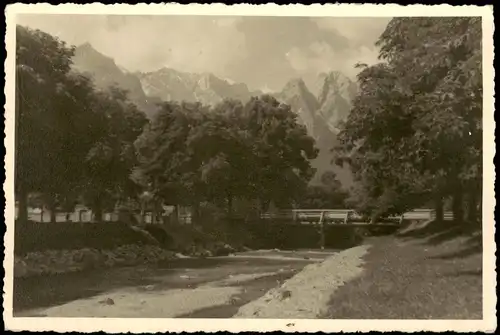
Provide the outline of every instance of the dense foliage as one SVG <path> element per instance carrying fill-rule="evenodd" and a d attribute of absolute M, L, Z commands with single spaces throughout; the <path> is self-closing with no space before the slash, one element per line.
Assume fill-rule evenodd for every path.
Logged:
<path fill-rule="evenodd" d="M 313 174 L 309 161 L 317 155 L 313 139 L 308 136 L 305 127 L 298 125 L 296 121 L 296 115 L 292 113 L 289 106 L 278 103 L 274 98 L 265 96 L 253 98 L 244 105 L 237 101 L 227 100 L 212 108 L 205 107 L 198 103 L 193 104 L 170 102 L 164 102 L 158 114 L 136 142 L 140 164 L 136 172 L 142 182 L 150 187 L 150 191 L 163 203 L 173 205 L 197 206 L 202 202 L 214 203 L 224 207 L 231 213 L 234 199 L 259 199 L 263 210 L 272 201 L 283 204 L 289 203 L 297 199 Z"/>
<path fill-rule="evenodd" d="M 299 208 L 312 209 L 345 209 L 347 205 L 346 201 L 348 197 L 348 192 L 343 189 L 334 172 L 330 171 L 321 175 L 321 183 L 318 185 L 309 185 L 303 195 L 299 203 Z"/>
<path fill-rule="evenodd" d="M 354 102 L 354 107 L 340 133 L 339 163 L 349 163 L 356 179 L 356 185 L 351 200 L 360 210 L 375 216 L 404 211 L 408 209 L 427 204 L 428 199 L 433 199 L 438 219 L 443 215 L 443 199 L 452 196 L 454 217 L 458 221 L 463 220 L 464 195 L 466 199 L 467 220 L 476 221 L 481 194 L 482 174 L 482 88 L 481 19 L 469 17 L 459 18 L 430 18 L 393 18 L 376 44 L 380 47 L 381 63 L 371 66 L 361 65 L 363 69 L 358 76 L 360 92 Z"/>
<path fill-rule="evenodd" d="M 44 204 L 50 208 L 53 221 L 57 206 L 69 211 L 81 197 L 93 209 L 97 220 L 101 219 L 103 204 L 113 197 L 123 197 L 130 190 L 129 173 L 134 163 L 133 141 L 141 133 L 146 117 L 127 101 L 126 93 L 111 87 L 107 92 L 97 91 L 89 78 L 72 70 L 71 64 L 74 48 L 43 32 L 17 26 L 16 54 L 17 58 L 16 75 L 16 193 L 19 200 L 19 217 L 25 221 L 28 193 L 41 192 Z"/>

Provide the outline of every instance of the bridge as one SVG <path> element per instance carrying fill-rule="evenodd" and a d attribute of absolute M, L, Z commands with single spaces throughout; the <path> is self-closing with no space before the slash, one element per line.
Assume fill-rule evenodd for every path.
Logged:
<path fill-rule="evenodd" d="M 383 217 L 376 221 L 366 221 L 361 215 L 350 209 L 291 209 L 289 210 L 283 210 L 272 213 L 265 213 L 261 215 L 261 219 L 283 220 L 291 223 L 312 224 L 341 225 L 368 226 L 399 226 L 405 221 L 424 221 L 431 220 L 436 217 L 434 210 L 428 209 L 416 209 L 398 216 Z M 444 215 L 445 220 L 452 220 L 453 216 L 451 212 L 445 212 Z"/>
<path fill-rule="evenodd" d="M 261 219 L 266 220 L 271 220 L 275 222 L 286 224 L 291 224 L 296 226 L 309 225 L 318 227 L 320 240 L 319 243 L 321 249 L 325 249 L 326 232 L 330 227 L 361 228 L 367 229 L 373 233 L 380 232 L 384 233 L 396 231 L 405 221 L 426 221 L 431 220 L 436 217 L 434 210 L 428 209 L 416 209 L 398 216 L 383 217 L 375 221 L 373 220 L 368 221 L 354 210 L 346 209 L 292 209 L 288 210 L 283 210 L 272 213 L 265 213 L 261 215 Z M 445 211 L 444 220 L 453 220 L 452 213 Z"/>

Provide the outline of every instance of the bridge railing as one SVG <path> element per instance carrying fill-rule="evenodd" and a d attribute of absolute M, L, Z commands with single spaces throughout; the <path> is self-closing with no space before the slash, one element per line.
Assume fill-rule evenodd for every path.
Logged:
<path fill-rule="evenodd" d="M 292 209 L 290 210 L 283 210 L 272 213 L 265 213 L 260 216 L 264 219 L 291 220 L 295 222 L 310 223 L 314 222 L 317 223 L 322 219 L 324 223 L 342 223 L 346 224 L 355 222 L 359 224 L 363 223 L 368 224 L 362 216 L 351 209 Z M 435 214 L 433 210 L 429 209 L 416 209 L 397 216 L 391 216 L 382 218 L 376 222 L 379 223 L 401 224 L 405 220 L 431 220 L 435 218 Z M 444 215 L 445 220 L 453 220 L 453 215 L 449 212 L 445 212 Z"/>
<path fill-rule="evenodd" d="M 305 223 L 314 222 L 319 222 L 321 218 L 327 223 L 331 222 L 348 223 L 355 214 L 354 210 L 334 209 L 294 209 L 292 210 L 288 210 L 271 213 L 265 213 L 261 215 L 261 218 L 266 219 L 273 219 L 278 220 L 282 219 L 291 220 L 295 222 L 301 222 Z"/>

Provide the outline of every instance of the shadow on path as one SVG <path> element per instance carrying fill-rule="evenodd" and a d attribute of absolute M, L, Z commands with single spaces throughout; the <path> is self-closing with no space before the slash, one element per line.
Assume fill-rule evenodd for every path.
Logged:
<path fill-rule="evenodd" d="M 432 221 L 422 227 L 410 230 L 409 231 L 397 234 L 398 237 L 404 239 L 423 239 L 422 243 L 428 245 L 437 245 L 455 239 L 455 238 L 468 236 L 473 237 L 475 233 L 481 230 L 481 226 L 477 224 L 463 223 L 459 224 L 453 221 L 444 221 L 440 222 Z"/>
<path fill-rule="evenodd" d="M 152 285 L 158 281 L 148 277 L 147 273 L 148 269 L 142 269 L 127 267 L 122 268 L 88 271 L 76 273 L 40 276 L 25 278 L 15 278 L 13 292 L 13 309 L 14 313 L 27 309 L 33 308 L 48 307 L 62 304 L 79 299 L 89 298 L 114 289 L 125 287 L 143 285 Z"/>
<path fill-rule="evenodd" d="M 436 259 L 447 260 L 451 260 L 459 258 L 466 258 L 477 254 L 482 253 L 483 249 L 482 242 L 482 235 L 477 235 L 471 237 L 464 243 L 462 248 L 448 253 L 439 254 L 439 255 L 432 256 L 429 258 Z"/>

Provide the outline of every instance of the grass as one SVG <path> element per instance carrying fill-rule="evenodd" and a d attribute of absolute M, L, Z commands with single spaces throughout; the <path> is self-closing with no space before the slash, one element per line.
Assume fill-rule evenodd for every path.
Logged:
<path fill-rule="evenodd" d="M 335 292 L 331 299 L 329 312 L 326 318 L 341 319 L 482 319 L 482 255 L 481 234 L 473 233 L 468 229 L 458 229 L 456 225 L 448 224 L 442 225 L 430 224 L 425 227 L 407 231 L 404 235 L 369 239 L 367 242 L 373 246 L 365 258 L 365 271 L 363 276 L 345 285 Z"/>

